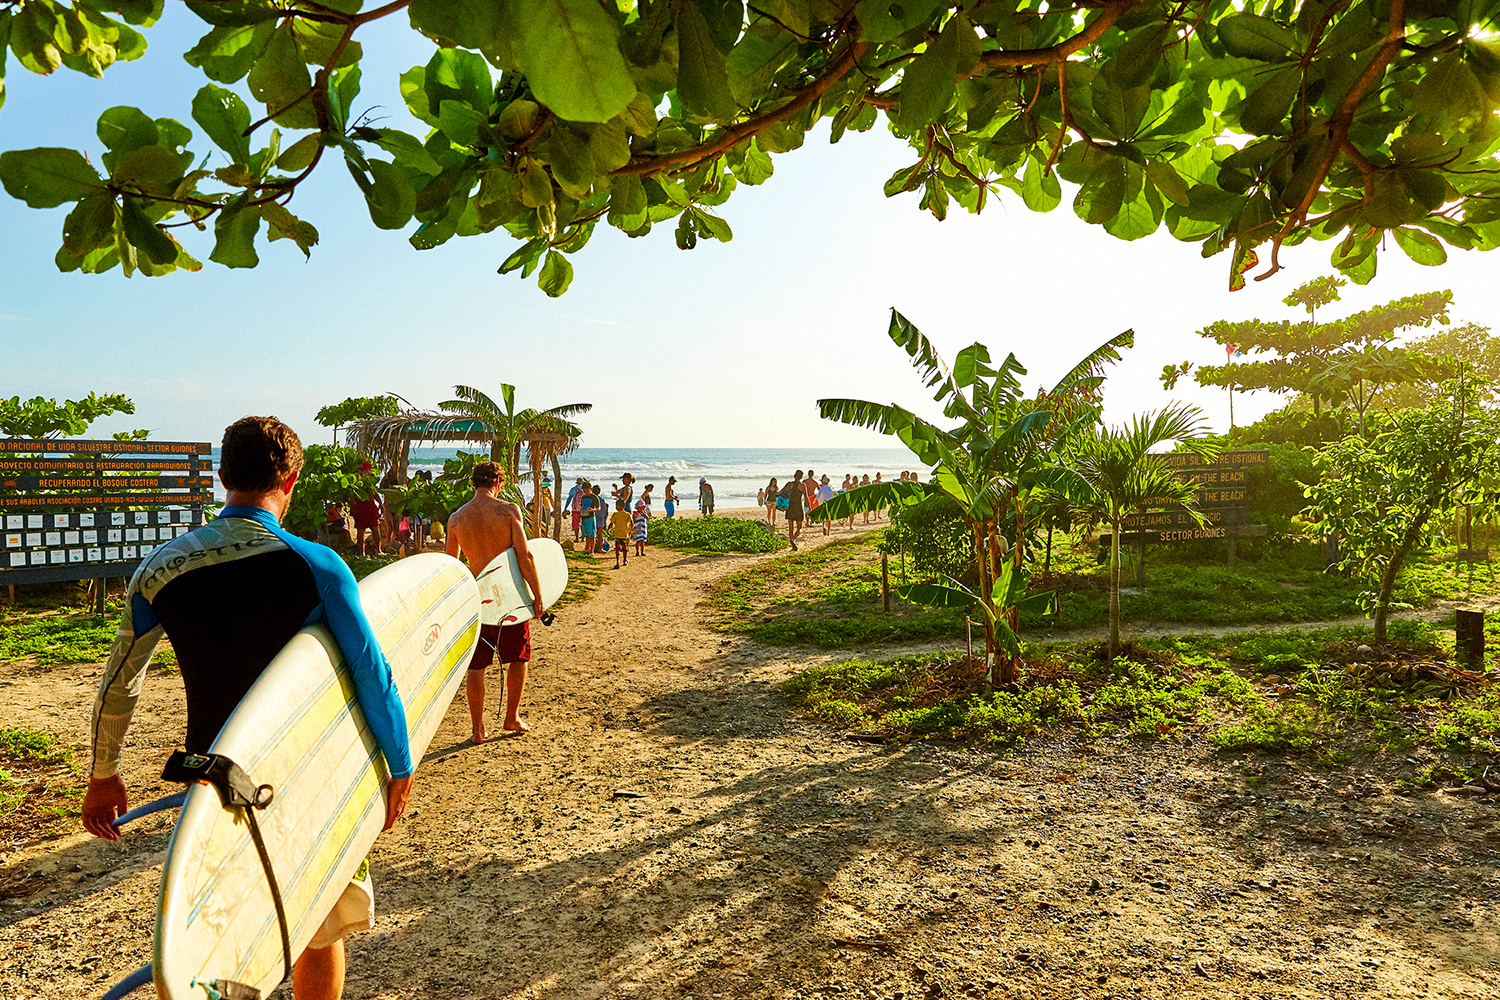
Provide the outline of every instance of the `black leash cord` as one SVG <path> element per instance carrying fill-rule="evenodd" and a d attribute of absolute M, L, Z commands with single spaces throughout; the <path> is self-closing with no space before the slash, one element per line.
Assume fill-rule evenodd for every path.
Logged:
<path fill-rule="evenodd" d="M 271 859 L 264 843 L 255 813 L 270 806 L 274 797 L 274 789 L 270 784 L 256 785 L 246 772 L 228 757 L 218 754 L 193 754 L 178 750 L 169 759 L 162 775 L 163 780 L 186 783 L 208 782 L 218 790 L 225 808 L 239 809 L 246 820 L 265 875 L 277 918 L 283 955 L 282 983 L 291 975 L 292 966 L 288 924 L 282 897 Z M 259 992 L 241 984 L 226 982 L 220 984 L 247 991 L 238 995 L 259 998 Z"/>

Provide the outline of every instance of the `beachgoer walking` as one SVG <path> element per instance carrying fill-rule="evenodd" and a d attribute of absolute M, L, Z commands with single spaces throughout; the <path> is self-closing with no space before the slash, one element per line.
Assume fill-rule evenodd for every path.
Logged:
<path fill-rule="evenodd" d="M 602 498 L 602 487 L 595 484 L 592 488 L 592 493 L 595 503 L 594 509 L 595 519 L 595 538 L 594 553 L 598 554 L 609 550 L 605 541 L 610 513 L 609 503 Z"/>
<path fill-rule="evenodd" d="M 96 836 L 113 841 L 121 836 L 113 821 L 128 810 L 128 792 L 118 772 L 121 753 L 153 651 L 165 631 L 172 644 L 187 693 L 186 751 L 206 754 L 222 726 L 280 648 L 308 622 L 324 622 L 344 657 L 357 701 L 389 774 L 383 829 L 389 830 L 407 807 L 413 771 L 404 710 L 390 667 L 362 610 L 354 576 L 336 552 L 292 535 L 280 526 L 304 461 L 301 443 L 291 428 L 272 417 L 245 417 L 228 427 L 222 439 L 219 476 L 227 491 L 227 504 L 214 520 L 153 550 L 132 578 L 116 640 L 92 710 L 90 777 L 81 810 L 82 826 Z M 344 935 L 372 927 L 375 907 L 367 867 L 360 868 L 291 970 L 297 997 L 337 997 L 341 993 L 345 968 Z M 311 869 L 300 876 L 316 885 L 325 873 Z"/>
<path fill-rule="evenodd" d="M 704 517 L 712 516 L 714 512 L 714 492 L 712 487 L 705 478 L 700 478 L 699 491 L 700 514 Z"/>
<path fill-rule="evenodd" d="M 780 508 L 778 479 L 772 476 L 764 490 L 764 503 L 768 520 L 774 528 L 776 517 L 776 511 Z"/>
<path fill-rule="evenodd" d="M 622 473 L 620 484 L 615 496 L 616 503 L 624 505 L 626 512 L 632 509 L 632 500 L 634 493 L 634 486 L 635 478 L 630 473 Z"/>
<path fill-rule="evenodd" d="M 647 520 L 649 516 L 649 510 L 643 502 L 638 503 L 631 524 L 632 532 L 631 536 L 634 543 L 636 555 L 643 556 L 648 534 L 648 527 Z"/>
<path fill-rule="evenodd" d="M 627 547 L 630 541 L 631 529 L 631 516 L 626 510 L 623 503 L 617 503 L 615 512 L 610 519 L 612 538 L 616 559 L 615 569 L 619 569 L 622 564 L 628 564 L 628 554 Z"/>
<path fill-rule="evenodd" d="M 598 487 L 581 491 L 579 500 L 580 506 L 580 530 L 583 540 L 585 555 L 594 553 L 597 533 L 596 516 L 602 516 L 601 500 L 598 495 Z"/>
<path fill-rule="evenodd" d="M 789 543 L 795 552 L 798 548 L 797 539 L 801 532 L 804 518 L 804 506 L 805 493 L 802 483 L 802 472 L 797 470 L 792 481 L 788 482 L 782 489 L 780 495 L 788 501 L 786 513 Z"/>
<path fill-rule="evenodd" d="M 565 503 L 570 513 L 571 527 L 575 543 L 580 539 L 581 529 L 583 497 L 588 488 L 587 480 L 583 477 L 578 477 L 567 495 Z"/>
<path fill-rule="evenodd" d="M 819 488 L 816 497 L 819 505 L 827 502 L 832 499 L 836 494 L 827 475 L 823 475 L 821 479 Z M 823 522 L 823 535 L 828 536 L 831 532 L 831 520 L 826 518 Z"/>
<path fill-rule="evenodd" d="M 678 498 L 674 488 L 676 481 L 675 477 L 669 477 L 664 490 L 664 510 L 666 518 L 674 518 Z"/>
<path fill-rule="evenodd" d="M 349 511 L 354 523 L 354 543 L 360 556 L 378 555 L 382 550 L 381 526 L 383 519 L 383 497 L 373 483 L 373 466 L 367 461 L 359 466 L 359 476 L 362 480 L 367 476 L 372 480 L 368 484 L 362 483 L 349 505 Z M 365 538 L 368 530 L 373 551 L 367 554 Z"/>
<path fill-rule="evenodd" d="M 877 485 L 881 483 L 881 474 L 878 470 L 875 474 L 874 479 L 872 484 Z M 879 521 L 881 517 L 881 511 L 878 507 L 873 513 L 876 521 Z"/>
<path fill-rule="evenodd" d="M 652 491 L 654 488 L 654 484 L 648 484 L 644 487 L 639 501 L 645 505 L 645 516 L 649 519 L 652 515 L 651 505 L 652 503 Z"/>
<path fill-rule="evenodd" d="M 869 475 L 865 473 L 860 483 L 860 487 L 865 487 L 871 485 Z M 869 524 L 870 519 L 870 513 L 867 509 L 863 514 L 863 523 Z"/>
<path fill-rule="evenodd" d="M 765 489 L 763 487 L 758 489 L 756 499 L 758 508 L 765 506 Z"/>
<path fill-rule="evenodd" d="M 473 498 L 450 516 L 445 549 L 449 555 L 465 560 L 476 578 L 499 554 L 514 548 L 521 576 L 533 594 L 533 614 L 539 616 L 545 611 L 534 561 L 527 544 L 521 509 L 515 504 L 497 498 L 505 483 L 505 475 L 496 462 L 481 462 L 474 467 L 470 478 L 475 491 Z M 518 715 L 530 657 L 530 621 L 507 625 L 481 625 L 479 641 L 468 667 L 465 690 L 470 712 L 473 744 L 483 743 L 487 737 L 484 721 L 486 668 L 494 661 L 505 665 L 505 712 L 502 730 L 524 733 L 530 728 Z"/>

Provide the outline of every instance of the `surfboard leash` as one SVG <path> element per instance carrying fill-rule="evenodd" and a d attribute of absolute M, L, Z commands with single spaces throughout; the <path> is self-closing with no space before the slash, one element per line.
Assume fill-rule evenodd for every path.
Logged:
<path fill-rule="evenodd" d="M 265 875 L 276 913 L 283 954 L 283 981 L 290 975 L 292 967 L 288 925 L 283 901 L 270 857 L 259 829 L 256 812 L 270 806 L 274 798 L 274 788 L 269 784 L 257 785 L 243 769 L 228 757 L 218 754 L 193 754 L 178 750 L 171 755 L 162 774 L 163 780 L 185 783 L 207 782 L 218 790 L 225 808 L 239 808 L 246 820 Z M 257 989 L 234 981 L 217 980 L 214 984 L 225 1000 L 260 1000 L 261 994 Z"/>

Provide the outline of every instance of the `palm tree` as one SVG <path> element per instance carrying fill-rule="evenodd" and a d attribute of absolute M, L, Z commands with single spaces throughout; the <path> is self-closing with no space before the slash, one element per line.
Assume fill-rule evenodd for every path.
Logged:
<path fill-rule="evenodd" d="M 1134 342 L 1131 330 L 1114 337 L 1087 356 L 1048 393 L 1034 400 L 1023 395 L 1019 378 L 1027 373 L 1012 353 L 996 369 L 984 344 L 975 343 L 959 352 L 951 371 L 924 335 L 894 309 L 887 335 L 908 353 L 948 419 L 959 423 L 946 430 L 900 406 L 853 399 L 822 399 L 818 403 L 822 417 L 897 436 L 918 458 L 933 469 L 928 483 L 894 483 L 850 491 L 815 509 L 812 520 L 839 519 L 856 512 L 918 502 L 935 489 L 956 501 L 973 537 L 978 586 L 977 592 L 950 578 L 941 584 L 912 584 L 898 589 L 902 597 L 919 603 L 979 607 L 984 616 L 987 684 L 993 683 L 996 658 L 1003 648 L 999 682 L 1013 683 L 1021 650 L 1016 632 L 1022 607 L 1052 604 L 1052 594 L 1027 596 L 1030 572 L 1024 562 L 1027 499 L 1034 488 L 1077 491 L 1082 482 L 1056 460 L 1063 444 L 1097 421 L 1099 388 L 1103 366 L 1120 358 L 1119 350 Z M 1010 519 L 1013 538 L 1003 539 L 1002 526 Z M 999 555 L 1008 548 L 1011 559 Z"/>
<path fill-rule="evenodd" d="M 1120 652 L 1120 534 L 1126 518 L 1148 504 L 1181 503 L 1201 526 L 1204 517 L 1191 505 L 1196 484 L 1174 476 L 1161 456 L 1151 450 L 1174 440 L 1182 450 L 1206 459 L 1218 453 L 1218 446 L 1199 437 L 1206 428 L 1198 408 L 1177 404 L 1157 412 L 1133 416 L 1124 428 L 1093 428 L 1074 444 L 1069 463 L 1089 488 L 1085 507 L 1092 517 L 1109 523 L 1112 528 L 1109 594 L 1109 655 L 1112 661 Z"/>
<path fill-rule="evenodd" d="M 491 460 L 500 464 L 514 483 L 519 477 L 519 457 L 523 438 L 528 431 L 537 432 L 556 431 L 577 439 L 583 431 L 565 418 L 591 411 L 593 403 L 572 403 L 541 410 L 531 408 L 515 410 L 515 387 L 502 383 L 499 390 L 504 406 L 477 388 L 461 385 L 455 386 L 454 392 L 458 398 L 440 403 L 438 408 L 455 420 L 475 420 L 485 425 L 493 435 L 491 442 Z"/>

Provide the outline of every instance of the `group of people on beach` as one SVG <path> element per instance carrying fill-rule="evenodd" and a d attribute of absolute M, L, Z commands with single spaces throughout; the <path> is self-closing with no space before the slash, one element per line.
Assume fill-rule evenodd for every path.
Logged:
<path fill-rule="evenodd" d="M 778 511 L 783 514 L 787 525 L 788 539 L 793 549 L 798 550 L 797 540 L 802 534 L 806 513 L 839 495 L 856 489 L 882 483 L 882 473 L 877 471 L 872 479 L 868 473 L 862 477 L 847 473 L 839 488 L 832 487 L 829 475 L 817 476 L 815 470 L 809 468 L 805 473 L 798 469 L 785 484 L 779 484 L 778 477 L 771 477 L 766 487 L 758 491 L 757 504 L 765 508 L 767 520 L 774 528 Z M 918 473 L 901 471 L 898 482 L 918 481 Z M 881 511 L 877 510 L 864 512 L 864 523 L 869 523 L 872 515 L 879 521 Z M 823 531 L 824 536 L 831 534 L 832 520 L 824 520 Z M 852 530 L 854 526 L 854 513 L 847 516 L 847 527 Z"/>

